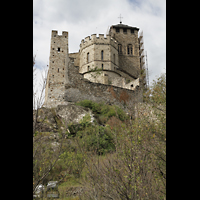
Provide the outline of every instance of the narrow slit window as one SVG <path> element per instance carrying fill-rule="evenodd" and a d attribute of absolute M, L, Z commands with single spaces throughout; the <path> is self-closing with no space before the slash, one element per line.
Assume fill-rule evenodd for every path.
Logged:
<path fill-rule="evenodd" d="M 89 51 L 87 54 L 87 64 L 89 61 Z"/>
<path fill-rule="evenodd" d="M 103 60 L 103 53 L 104 53 L 102 49 L 101 54 L 101 60 Z"/>
<path fill-rule="evenodd" d="M 58 71 L 59 73 L 59 69 L 58 67 Z"/>
<path fill-rule="evenodd" d="M 60 52 L 60 47 L 58 47 L 58 52 Z"/>
<path fill-rule="evenodd" d="M 114 63 L 115 65 L 115 53 L 113 56 Z"/>
<path fill-rule="evenodd" d="M 102 71 L 103 69 L 103 63 L 102 65 Z"/>

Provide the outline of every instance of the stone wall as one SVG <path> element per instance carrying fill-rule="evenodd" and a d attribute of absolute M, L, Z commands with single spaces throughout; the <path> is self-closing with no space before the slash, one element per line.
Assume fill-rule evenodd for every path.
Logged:
<path fill-rule="evenodd" d="M 101 33 L 97 38 L 95 33 L 90 37 L 86 37 L 85 40 L 82 40 L 80 46 L 80 51 L 75 53 L 68 53 L 68 32 L 64 31 L 59 36 L 57 31 L 52 30 L 50 51 L 48 76 L 45 94 L 45 101 L 43 106 L 50 107 L 55 107 L 58 105 L 68 104 L 70 102 L 77 102 L 86 99 L 98 102 L 104 101 L 109 104 L 114 104 L 122 107 L 126 104 L 130 107 L 134 106 L 135 102 L 142 102 L 142 91 L 141 82 L 138 78 L 139 72 L 139 60 L 138 31 L 136 30 L 132 34 L 129 29 L 126 34 L 122 33 L 123 29 L 120 29 L 120 33 L 111 32 L 112 34 L 105 37 Z M 103 70 L 99 80 L 94 80 L 94 72 L 89 71 L 96 67 Z M 132 55 L 127 55 L 127 44 L 133 44 L 133 51 Z M 122 44 L 122 54 L 118 55 L 118 43 Z M 90 55 L 89 61 L 88 63 L 87 56 L 88 51 Z M 102 49 L 104 55 L 102 61 L 101 54 Z"/>
<path fill-rule="evenodd" d="M 123 32 L 123 28 L 119 28 L 119 33 L 118 31 L 117 33 L 115 28 L 111 28 L 110 31 L 111 37 L 115 38 L 117 40 L 118 44 L 122 45 L 122 51 L 119 55 L 119 69 L 127 73 L 136 79 L 139 75 L 140 66 L 139 53 L 138 33 L 138 29 L 134 30 L 134 33 L 131 33 L 131 31 L 128 27 L 126 33 Z M 128 54 L 128 45 L 132 44 L 132 54 Z"/>
<path fill-rule="evenodd" d="M 69 57 L 74 59 L 74 64 L 75 66 L 79 66 L 80 64 L 80 53 L 78 52 L 74 52 L 76 53 L 69 53 Z"/>
<path fill-rule="evenodd" d="M 54 103 L 55 102 L 60 102 L 64 101 L 65 88 L 65 84 L 68 83 L 68 64 L 69 60 L 68 55 L 68 32 L 64 31 L 62 31 L 62 35 L 58 35 L 58 31 L 53 30 L 51 36 L 50 52 L 49 61 L 49 65 L 47 81 L 45 91 L 45 100 L 44 104 L 46 105 L 50 105 Z"/>
<path fill-rule="evenodd" d="M 112 70 L 113 72 L 115 68 L 118 68 L 118 57 L 117 42 L 112 39 L 108 34 L 106 38 L 105 39 L 103 35 L 99 34 L 99 37 L 96 37 L 96 34 L 92 34 L 91 39 L 89 36 L 84 39 L 86 40 L 82 40 L 80 46 L 80 58 L 79 73 L 86 73 L 90 70 L 96 68 L 101 69 L 103 65 L 103 69 L 108 70 Z M 103 58 L 102 60 L 101 53 L 103 50 Z"/>
<path fill-rule="evenodd" d="M 114 104 L 119 106 L 122 107 L 126 104 L 130 108 L 134 106 L 135 102 L 142 102 L 142 90 L 138 87 L 136 87 L 134 91 L 114 86 L 109 85 L 105 85 L 97 83 L 90 82 L 89 80 L 83 78 L 83 75 L 79 74 L 79 70 L 77 66 L 76 68 L 71 60 L 69 63 L 68 71 L 69 83 L 65 85 L 65 95 L 64 97 L 66 102 L 75 102 L 87 99 L 90 100 L 97 102 L 101 102 L 103 101 L 109 104 Z"/>

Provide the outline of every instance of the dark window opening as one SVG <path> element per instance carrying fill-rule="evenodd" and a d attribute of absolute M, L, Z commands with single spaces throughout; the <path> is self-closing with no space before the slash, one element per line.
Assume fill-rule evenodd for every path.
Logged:
<path fill-rule="evenodd" d="M 131 33 L 134 33 L 134 29 L 131 29 Z"/>
<path fill-rule="evenodd" d="M 58 46 L 58 52 L 60 52 L 60 48 Z"/>
<path fill-rule="evenodd" d="M 103 60 L 103 49 L 101 52 L 101 60 Z"/>
<path fill-rule="evenodd" d="M 87 54 L 87 62 L 89 62 L 89 51 Z"/>
<path fill-rule="evenodd" d="M 119 32 L 119 28 L 116 28 L 116 32 Z"/>
<path fill-rule="evenodd" d="M 125 27 L 123 30 L 124 33 L 127 33 L 127 29 Z"/>
<path fill-rule="evenodd" d="M 56 35 L 53 36 L 56 37 Z"/>
<path fill-rule="evenodd" d="M 64 68 L 63 69 L 64 71 Z"/>
<path fill-rule="evenodd" d="M 127 54 L 132 55 L 132 45 L 130 43 L 127 47 Z"/>
<path fill-rule="evenodd" d="M 90 70 L 90 66 L 88 66 L 88 72 Z"/>
<path fill-rule="evenodd" d="M 103 69 L 103 63 L 102 65 L 102 71 Z"/>
<path fill-rule="evenodd" d="M 120 44 L 118 44 L 118 51 L 121 55 L 122 53 L 122 45 Z"/>
<path fill-rule="evenodd" d="M 130 86 L 133 87 L 133 84 Z"/>
<path fill-rule="evenodd" d="M 58 67 L 58 71 L 59 73 L 59 69 Z"/>
<path fill-rule="evenodd" d="M 115 65 L 115 54 L 113 55 L 114 63 Z"/>
<path fill-rule="evenodd" d="M 54 63 L 54 61 L 51 62 Z"/>

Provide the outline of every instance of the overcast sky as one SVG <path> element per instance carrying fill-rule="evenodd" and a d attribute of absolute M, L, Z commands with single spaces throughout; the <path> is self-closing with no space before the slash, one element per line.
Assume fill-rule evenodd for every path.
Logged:
<path fill-rule="evenodd" d="M 82 39 L 93 34 L 105 34 L 110 26 L 118 24 L 121 20 L 117 17 L 122 16 L 122 23 L 130 26 L 137 27 L 141 30 L 143 30 L 144 42 L 144 48 L 147 53 L 149 76 L 149 82 L 156 78 L 156 75 L 160 75 L 161 73 L 166 72 L 166 0 L 33 0 L 33 52 L 36 57 L 36 66 L 38 69 L 49 64 L 50 44 L 51 30 L 58 30 L 58 34 L 61 35 L 63 31 L 68 31 L 69 37 L 69 51 L 70 53 L 79 51 L 79 46 Z"/>

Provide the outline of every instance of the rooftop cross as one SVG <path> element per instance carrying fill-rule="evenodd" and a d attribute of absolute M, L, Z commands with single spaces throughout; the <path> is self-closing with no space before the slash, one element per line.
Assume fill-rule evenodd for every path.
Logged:
<path fill-rule="evenodd" d="M 122 23 L 121 18 L 124 18 L 122 17 L 121 17 L 121 13 L 119 18 L 118 16 L 119 19 L 120 17 L 120 25 Z"/>

